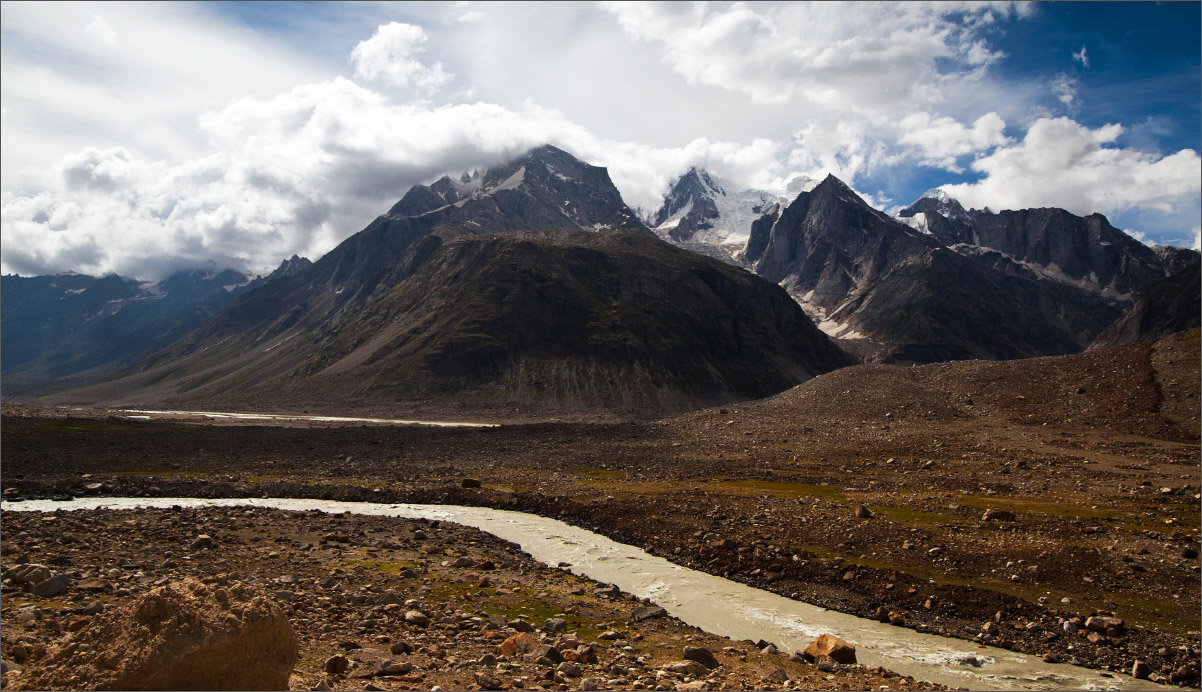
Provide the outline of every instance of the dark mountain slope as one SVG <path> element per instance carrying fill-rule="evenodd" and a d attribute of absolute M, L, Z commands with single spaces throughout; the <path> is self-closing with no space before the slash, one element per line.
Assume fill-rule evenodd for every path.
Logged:
<path fill-rule="evenodd" d="M 1202 262 L 1196 260 L 1189 267 L 1147 288 L 1136 302 L 1090 344 L 1090 349 L 1129 343 L 1155 341 L 1172 334 L 1202 325 Z"/>
<path fill-rule="evenodd" d="M 244 298 L 198 333 L 146 364 L 143 373 L 89 393 L 131 401 L 205 402 L 205 406 L 268 407 L 386 407 L 399 399 L 468 402 L 475 408 L 512 404 L 547 411 L 608 411 L 626 415 L 674 411 L 773 393 L 852 361 L 819 332 L 784 291 L 741 270 L 678 249 L 634 230 L 600 234 L 555 232 L 467 235 L 438 231 L 413 244 L 395 267 L 373 281 L 375 288 L 340 306 L 336 294 L 305 292 L 299 276 L 277 281 Z M 288 309 L 264 312 L 263 305 L 280 300 Z"/>
<path fill-rule="evenodd" d="M 932 234 L 922 233 L 870 207 L 843 183 L 830 176 L 810 192 L 804 193 L 784 209 L 773 209 L 753 225 L 746 256 L 758 274 L 785 287 L 828 332 L 842 338 L 841 343 L 873 360 L 884 362 L 928 362 L 965 358 L 1009 359 L 1080 351 L 1119 311 L 1100 295 L 1027 271 L 1022 264 L 1001 253 L 973 246 L 955 253 Z"/>

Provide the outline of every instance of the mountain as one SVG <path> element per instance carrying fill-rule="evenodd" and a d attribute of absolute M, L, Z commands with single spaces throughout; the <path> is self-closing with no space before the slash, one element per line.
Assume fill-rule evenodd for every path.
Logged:
<path fill-rule="evenodd" d="M 1134 304 L 1090 344 L 1090 349 L 1129 343 L 1155 341 L 1175 333 L 1202 326 L 1202 262 L 1196 259 L 1190 266 L 1148 287 Z"/>
<path fill-rule="evenodd" d="M 144 282 L 111 274 L 100 278 L 73 273 L 37 277 L 3 276 L 0 280 L 0 367 L 4 377 L 6 396 L 20 395 L 70 383 L 73 377 L 85 375 L 93 379 L 131 363 L 177 340 L 202 324 L 244 292 L 279 277 L 296 273 L 312 263 L 294 255 L 269 276 L 251 278 L 235 270 L 211 268 L 176 272 L 160 282 Z"/>
<path fill-rule="evenodd" d="M 929 233 L 943 243 L 965 254 L 979 255 L 983 249 L 995 251 L 1023 267 L 1034 276 L 1079 287 L 1113 301 L 1129 303 L 1140 290 L 1182 268 L 1198 256 L 1196 252 L 1175 248 L 1155 251 L 1114 227 L 1100 213 L 1079 217 L 1057 207 L 994 212 L 987 210 L 964 210 L 963 205 L 936 189 L 898 213 L 909 225 Z"/>
<path fill-rule="evenodd" d="M 392 411 L 422 401 L 421 411 L 519 411 L 631 416 L 649 415 L 771 394 L 853 361 L 818 330 L 782 289 L 738 268 L 672 247 L 648 232 L 623 202 L 605 172 L 552 147 L 540 147 L 513 161 L 478 174 L 411 188 L 397 205 L 309 267 L 247 292 L 204 326 L 130 370 L 120 380 L 63 395 L 57 400 L 184 403 L 245 408 L 305 408 Z"/>
<path fill-rule="evenodd" d="M 937 235 L 917 230 L 873 208 L 839 180 L 830 175 L 810 192 L 803 192 L 787 207 L 771 209 L 753 224 L 745 255 L 757 274 L 783 286 L 828 333 L 841 339 L 840 343 L 871 360 L 887 362 L 926 362 L 971 358 L 1004 359 L 1077 352 L 1118 315 L 1119 308 L 1100 295 L 1072 284 L 1051 280 L 1001 252 L 975 246 L 960 253 L 948 247 Z"/>
<path fill-rule="evenodd" d="M 650 225 L 659 236 L 680 247 L 728 261 L 738 262 L 747 241 L 751 223 L 774 205 L 785 204 L 798 193 L 811 188 L 817 182 L 803 176 L 796 177 L 783 190 L 768 190 L 753 188 L 718 177 L 705 170 L 693 167 L 674 182 L 660 207 L 650 216 Z"/>

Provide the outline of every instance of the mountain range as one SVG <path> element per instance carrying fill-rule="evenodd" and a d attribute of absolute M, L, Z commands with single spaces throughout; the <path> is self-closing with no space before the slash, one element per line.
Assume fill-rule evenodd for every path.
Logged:
<path fill-rule="evenodd" d="M 854 361 L 913 363 L 972 358 L 1003 359 L 1077 352 L 1092 343 L 1145 289 L 1197 260 L 1194 251 L 1145 247 L 1096 214 L 1081 218 L 1059 209 L 1006 211 L 970 210 L 935 190 L 892 217 L 871 207 L 839 179 L 794 178 L 782 191 L 744 187 L 694 167 L 675 181 L 659 209 L 642 219 L 622 201 L 607 172 L 548 144 L 488 170 L 411 187 L 392 208 L 314 263 L 294 256 L 269 276 L 254 278 L 216 269 L 178 274 L 154 285 L 114 276 L 3 277 L 3 371 L 7 398 L 58 392 L 52 401 L 388 411 L 418 401 L 449 411 L 588 412 L 602 417 L 655 415 L 772 394 Z"/>

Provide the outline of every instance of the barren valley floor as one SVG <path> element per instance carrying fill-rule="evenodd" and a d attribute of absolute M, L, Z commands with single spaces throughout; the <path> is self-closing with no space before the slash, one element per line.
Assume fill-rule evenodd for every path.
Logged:
<path fill-rule="evenodd" d="M 964 362 L 911 368 L 860 366 L 837 371 L 771 398 L 657 421 L 610 424 L 549 423 L 458 429 L 322 424 L 272 425 L 143 421 L 115 412 L 5 406 L 2 432 L 4 496 L 9 499 L 88 494 L 218 497 L 308 497 L 347 500 L 482 505 L 537 513 L 586 527 L 685 565 L 834 609 L 1085 665 L 1129 672 L 1135 660 L 1145 661 L 1153 680 L 1199 685 L 1199 342 L 1196 330 L 1161 341 L 1062 357 L 998 363 Z M 6 569 L 14 560 L 45 561 L 70 552 L 67 570 L 115 562 L 112 545 L 97 539 L 90 550 L 64 544 L 40 524 L 6 513 L 4 547 Z M 267 575 L 295 544 L 245 543 L 249 520 L 230 523 L 199 513 L 195 526 L 214 524 L 215 540 L 240 536 L 239 556 L 258 547 L 277 556 L 230 558 L 229 571 Z M 14 608 L 25 596 L 9 589 L 3 612 L 5 659 L 29 632 L 13 626 Z M 1123 619 L 1108 632 L 1066 631 L 1062 623 L 1095 615 Z M 338 643 L 332 635 L 305 650 L 312 661 Z M 348 532 L 377 530 L 370 520 L 342 519 Z M 186 547 L 178 527 L 150 538 Z M 757 667 L 733 685 L 768 684 Z M 307 566 L 316 578 L 330 570 L 332 556 Z M 158 514 L 148 512 L 129 521 L 155 527 Z M 297 517 L 281 515 L 263 527 L 294 525 Z M 620 617 L 597 604 L 597 623 Z M 92 520 L 110 528 L 119 517 L 95 516 Z M 823 676 L 809 684 L 835 686 Z"/>

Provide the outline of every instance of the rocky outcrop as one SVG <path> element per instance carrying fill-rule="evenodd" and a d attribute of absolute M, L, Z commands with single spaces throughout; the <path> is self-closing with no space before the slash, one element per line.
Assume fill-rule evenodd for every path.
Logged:
<path fill-rule="evenodd" d="M 127 606 L 100 615 L 83 630 L 70 636 L 55 650 L 28 667 L 13 682 L 14 689 L 185 690 L 286 690 L 298 655 L 298 642 L 292 627 L 282 610 L 262 590 L 243 584 L 209 586 L 190 578 L 155 589 Z"/>
<path fill-rule="evenodd" d="M 1134 304 L 1090 344 L 1090 349 L 1129 343 L 1155 341 L 1175 333 L 1202 326 L 1202 262 L 1195 260 L 1193 264 L 1180 272 L 1149 287 Z"/>

